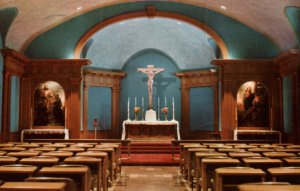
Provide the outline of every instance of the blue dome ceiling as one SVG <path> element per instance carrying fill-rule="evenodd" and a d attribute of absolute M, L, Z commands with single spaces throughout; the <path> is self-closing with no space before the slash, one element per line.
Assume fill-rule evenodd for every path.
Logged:
<path fill-rule="evenodd" d="M 93 62 L 91 66 L 109 69 L 121 69 L 130 57 L 137 53 L 146 49 L 155 49 L 169 56 L 177 65 L 179 69 L 190 69 L 211 67 L 210 62 L 215 58 L 214 41 L 212 41 L 212 37 L 200 29 L 188 23 L 166 18 L 147 18 L 145 17 L 126 20 L 112 24 L 93 35 L 84 49 L 86 52 L 84 57 L 89 59 Z"/>

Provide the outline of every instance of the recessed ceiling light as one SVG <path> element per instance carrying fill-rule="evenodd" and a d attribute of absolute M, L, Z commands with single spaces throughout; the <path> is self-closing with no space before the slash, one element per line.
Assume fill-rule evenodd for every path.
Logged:
<path fill-rule="evenodd" d="M 177 24 L 180 25 L 183 23 L 179 21 L 178 22 L 177 20 Z"/>
<path fill-rule="evenodd" d="M 227 6 L 222 5 L 219 7 L 224 10 L 228 9 L 225 7 Z"/>
<path fill-rule="evenodd" d="M 120 22 L 120 25 L 124 25 L 124 22 Z"/>
<path fill-rule="evenodd" d="M 76 8 L 78 11 L 82 9 L 82 6 L 80 6 Z"/>

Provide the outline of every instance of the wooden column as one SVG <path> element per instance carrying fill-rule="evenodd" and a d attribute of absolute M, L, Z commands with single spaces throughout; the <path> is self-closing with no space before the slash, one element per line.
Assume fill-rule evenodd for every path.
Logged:
<path fill-rule="evenodd" d="M 120 88 L 121 79 L 125 77 L 125 73 L 121 72 L 114 72 L 102 71 L 90 69 L 86 69 L 83 71 L 84 75 L 84 82 L 85 86 L 84 97 L 84 112 L 83 110 L 84 116 L 84 134 L 84 138 L 93 138 L 94 136 L 94 131 L 88 131 L 88 121 L 87 117 L 88 109 L 87 104 L 88 106 L 88 88 L 93 87 L 108 87 L 112 89 L 112 119 L 111 129 L 108 133 L 110 138 L 120 138 L 120 121 L 119 116 L 120 116 L 119 112 Z M 105 135 L 101 135 L 102 131 L 98 131 L 97 133 L 97 137 L 102 137 L 106 136 L 106 131 L 105 133 L 104 131 Z"/>
<path fill-rule="evenodd" d="M 218 105 L 218 74 L 216 71 L 204 70 L 199 71 L 185 72 L 176 73 L 176 77 L 177 75 L 181 80 L 181 105 L 182 103 L 181 112 L 181 131 L 182 139 L 186 139 L 197 138 L 202 137 L 209 138 L 209 132 L 199 131 L 191 131 L 190 128 L 190 89 L 198 87 L 212 87 L 214 91 L 214 131 L 218 131 L 218 120 L 219 122 L 218 113 L 219 110 Z"/>
<path fill-rule="evenodd" d="M 10 104 L 11 90 L 10 92 L 11 86 L 11 76 L 7 71 L 6 73 L 4 69 L 3 89 L 2 102 L 2 128 L 1 132 L 2 136 L 2 142 L 7 142 L 10 128 Z"/>
<path fill-rule="evenodd" d="M 112 127 L 113 127 L 112 131 L 113 135 L 117 138 L 119 138 L 121 137 L 119 125 L 120 123 L 120 101 L 119 103 L 120 97 L 120 86 L 118 85 L 117 87 L 113 87 L 112 90 L 112 119 L 113 117 L 112 123 Z"/>
<path fill-rule="evenodd" d="M 17 76 L 20 77 L 23 75 L 24 71 L 24 66 L 27 62 L 28 64 L 28 59 L 23 56 L 15 51 L 14 51 L 10 49 L 3 49 L 2 52 L 4 60 L 3 75 L 3 86 L 2 107 L 2 129 L 1 133 L 2 137 L 2 142 L 6 142 L 14 139 L 17 135 L 12 136 L 10 133 L 10 115 L 11 107 L 10 109 L 11 101 L 11 80 L 13 76 Z"/>
<path fill-rule="evenodd" d="M 295 143 L 299 144 L 300 142 L 300 138 L 299 140 L 300 134 L 300 80 L 299 82 L 300 76 L 300 50 L 292 49 L 278 56 L 275 60 L 278 65 L 279 65 L 280 73 L 281 77 L 283 78 L 287 76 L 290 76 L 292 81 L 292 89 L 291 87 L 292 100 L 291 100 L 293 108 L 292 109 L 292 132 L 288 134 L 285 134 L 285 140 Z M 277 117 L 283 117 L 283 105 L 281 105 L 282 111 L 279 116 L 274 116 Z M 280 101 L 284 100 L 283 99 L 282 94 L 280 98 L 281 99 Z M 280 87 L 282 90 L 282 85 Z"/>

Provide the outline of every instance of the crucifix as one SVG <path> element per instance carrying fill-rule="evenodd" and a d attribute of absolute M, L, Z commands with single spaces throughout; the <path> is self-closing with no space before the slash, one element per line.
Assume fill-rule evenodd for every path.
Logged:
<path fill-rule="evenodd" d="M 160 72 L 163 72 L 164 70 L 164 68 L 154 68 L 154 65 L 147 65 L 147 68 L 138 68 L 137 71 L 140 72 L 144 73 L 148 75 L 148 79 L 147 83 L 148 87 L 149 105 L 149 109 L 153 109 L 153 103 L 152 99 L 153 89 L 153 79 L 155 75 L 156 74 Z"/>

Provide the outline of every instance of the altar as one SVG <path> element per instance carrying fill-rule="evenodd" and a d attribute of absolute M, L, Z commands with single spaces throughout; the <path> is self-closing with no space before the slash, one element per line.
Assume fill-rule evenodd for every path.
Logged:
<path fill-rule="evenodd" d="M 167 121 L 140 121 L 125 120 L 123 123 L 122 128 L 123 126 L 122 133 L 122 140 L 124 140 L 128 138 L 134 138 L 139 139 L 141 138 L 146 139 L 150 139 L 152 138 L 161 140 L 165 138 L 170 139 L 175 139 L 180 140 L 179 122 L 175 120 Z"/>

